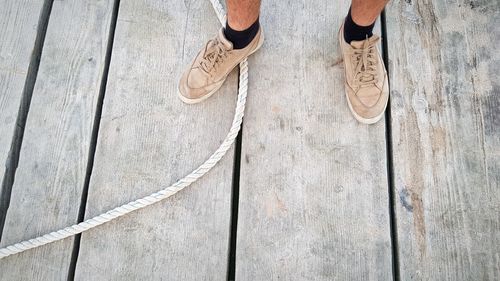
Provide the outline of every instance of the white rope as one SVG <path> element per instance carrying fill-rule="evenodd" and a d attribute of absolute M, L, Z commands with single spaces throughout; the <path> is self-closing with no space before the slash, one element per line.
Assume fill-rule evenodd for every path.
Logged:
<path fill-rule="evenodd" d="M 239 64 L 240 70 L 238 97 L 233 122 L 229 132 L 220 147 L 200 166 L 191 173 L 172 185 L 150 195 L 123 205 L 77 224 L 25 241 L 5 247 L 0 249 L 0 259 L 31 249 L 76 235 L 127 214 L 133 211 L 144 208 L 167 198 L 173 195 L 191 184 L 207 173 L 210 169 L 214 167 L 226 153 L 233 143 L 240 129 L 244 113 L 247 93 L 248 77 L 248 67 L 246 59 Z M 218 0 L 210 0 L 219 19 L 221 24 L 225 25 L 226 17 L 224 8 Z"/>

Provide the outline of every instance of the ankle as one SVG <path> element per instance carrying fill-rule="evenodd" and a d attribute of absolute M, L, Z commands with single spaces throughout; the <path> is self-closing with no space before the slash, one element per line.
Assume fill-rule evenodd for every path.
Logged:
<path fill-rule="evenodd" d="M 367 26 L 363 26 L 359 25 L 354 21 L 352 17 L 351 8 L 350 8 L 347 16 L 344 23 L 344 37 L 345 41 L 349 44 L 353 41 L 361 41 L 373 36 L 373 30 L 375 23 L 375 22 Z"/>
<path fill-rule="evenodd" d="M 260 27 L 259 18 L 251 25 L 247 29 L 239 31 L 232 28 L 227 21 L 226 26 L 224 30 L 224 35 L 226 39 L 233 43 L 233 49 L 242 49 L 249 45 L 258 33 Z"/>

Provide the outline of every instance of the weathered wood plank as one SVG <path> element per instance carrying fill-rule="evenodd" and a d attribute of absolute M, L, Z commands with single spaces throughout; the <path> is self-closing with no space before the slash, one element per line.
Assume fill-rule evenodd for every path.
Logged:
<path fill-rule="evenodd" d="M 262 25 L 268 38 L 261 51 L 249 60 L 251 68 L 248 105 L 243 132 L 236 270 L 236 280 L 392 280 L 391 259 L 384 121 L 372 126 L 360 125 L 350 114 L 344 92 L 344 76 L 337 35 L 342 20 L 349 7 L 348 1 L 313 0 L 309 1 L 263 1 Z"/>
<path fill-rule="evenodd" d="M 138 1 L 121 1 L 106 92 L 94 167 L 90 184 L 86 217 L 91 217 L 111 208 L 149 194 L 172 183 L 189 173 L 213 153 L 222 141 L 230 127 L 236 99 L 237 79 L 236 71 L 229 77 L 221 91 L 204 103 L 190 106 L 182 103 L 177 96 L 177 84 L 182 72 L 206 41 L 216 33 L 220 25 L 208 1 L 142 0 Z M 227 155 L 217 167 L 192 186 L 161 203 L 129 215 L 109 224 L 83 234 L 76 272 L 76 280 L 225 280 L 228 254 L 232 172 L 234 151 L 230 150 Z"/>
<path fill-rule="evenodd" d="M 500 1 L 464 1 L 394 1 L 387 12 L 387 26 L 389 47 L 392 108 L 392 129 L 394 152 L 394 174 L 401 280 L 500 280 L 500 112 L 500 83 L 498 77 L 500 62 L 498 47 L 500 43 Z"/>
<path fill-rule="evenodd" d="M 0 246 L 4 246 L 50 232 L 77 222 L 79 207 L 85 178 L 90 141 L 104 63 L 113 4 L 112 0 L 74 0 L 70 1 L 54 1 L 38 73 L 24 135 L 20 158 L 12 193 L 11 201 Z M 69 239 L 0 260 L 0 275 L 2 280 L 66 280 L 72 251 L 73 239 Z"/>
<path fill-rule="evenodd" d="M 2 184 L 7 167 L 8 157 L 15 130 L 17 116 L 21 103 L 24 85 L 27 79 L 30 60 L 35 47 L 38 26 L 38 22 L 43 10 L 43 0 L 32 1 L 0 0 L 0 184 Z M 0 210 L 6 208 L 6 199 L 2 195 L 7 191 L 0 191 Z M 2 222 L 3 212 L 0 211 L 0 229 Z"/>

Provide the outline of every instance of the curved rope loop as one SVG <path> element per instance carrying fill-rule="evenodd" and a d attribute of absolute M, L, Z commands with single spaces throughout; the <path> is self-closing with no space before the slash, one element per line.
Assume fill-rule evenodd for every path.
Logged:
<path fill-rule="evenodd" d="M 235 112 L 232 125 L 225 139 L 216 151 L 200 166 L 192 172 L 172 185 L 147 196 L 117 207 L 104 213 L 74 225 L 28 240 L 17 243 L 0 249 L 0 259 L 67 238 L 76 235 L 127 214 L 136 210 L 144 208 L 163 200 L 175 194 L 199 179 L 214 167 L 228 151 L 237 136 L 240 129 L 244 113 L 247 94 L 248 76 L 248 65 L 246 59 L 239 64 L 240 70 L 238 95 Z M 226 15 L 223 5 L 217 0 L 210 0 L 218 18 L 223 26 L 226 20 Z"/>

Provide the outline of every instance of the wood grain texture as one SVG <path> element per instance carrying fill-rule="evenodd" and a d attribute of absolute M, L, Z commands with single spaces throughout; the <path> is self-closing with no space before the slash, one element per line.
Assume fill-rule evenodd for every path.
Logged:
<path fill-rule="evenodd" d="M 0 0 L 0 185 L 4 177 L 8 157 L 15 129 L 17 116 L 21 102 L 25 82 L 27 78 L 30 61 L 35 45 L 39 18 L 42 12 L 43 4 L 43 0 L 29 1 L 7 0 Z M 3 202 L 4 198 L 0 198 L 0 202 Z"/>
<path fill-rule="evenodd" d="M 77 222 L 79 207 L 85 178 L 90 141 L 104 63 L 113 5 L 113 0 L 73 0 L 71 1 L 56 1 L 53 5 L 39 69 L 25 130 L 21 153 L 2 239 L 0 246 L 5 246 L 59 229 Z M 66 280 L 73 246 L 72 238 L 0 260 L 0 280 Z"/>
<path fill-rule="evenodd" d="M 309 1 L 263 1 L 262 25 L 267 39 L 262 50 L 250 59 L 250 76 L 248 105 L 243 132 L 236 270 L 236 280 L 392 280 L 385 140 L 385 126 L 383 120 L 372 126 L 362 125 L 355 120 L 349 111 L 344 90 L 344 72 L 336 34 L 349 7 L 348 1 L 313 0 Z"/>
<path fill-rule="evenodd" d="M 171 184 L 196 168 L 212 154 L 222 142 L 231 125 L 237 93 L 237 76 L 235 71 L 231 74 L 221 90 L 204 103 L 186 106 L 177 96 L 177 86 L 182 72 L 207 40 L 216 35 L 220 25 L 208 1 L 189 0 L 185 1 L 130 0 L 121 1 L 118 18 L 94 167 L 89 192 L 86 219 L 111 208 L 147 195 Z M 234 152 L 232 148 L 218 165 L 198 182 L 172 197 L 158 204 L 139 211 L 83 234 L 76 270 L 76 280 L 222 280 L 226 278 L 230 226 L 231 192 Z"/>
<path fill-rule="evenodd" d="M 500 1 L 394 1 L 387 11 L 387 27 L 392 106 L 392 124 L 396 215 L 398 232 L 401 280 L 500 280 L 500 84 L 498 77 L 500 62 L 498 47 L 500 40 Z"/>

